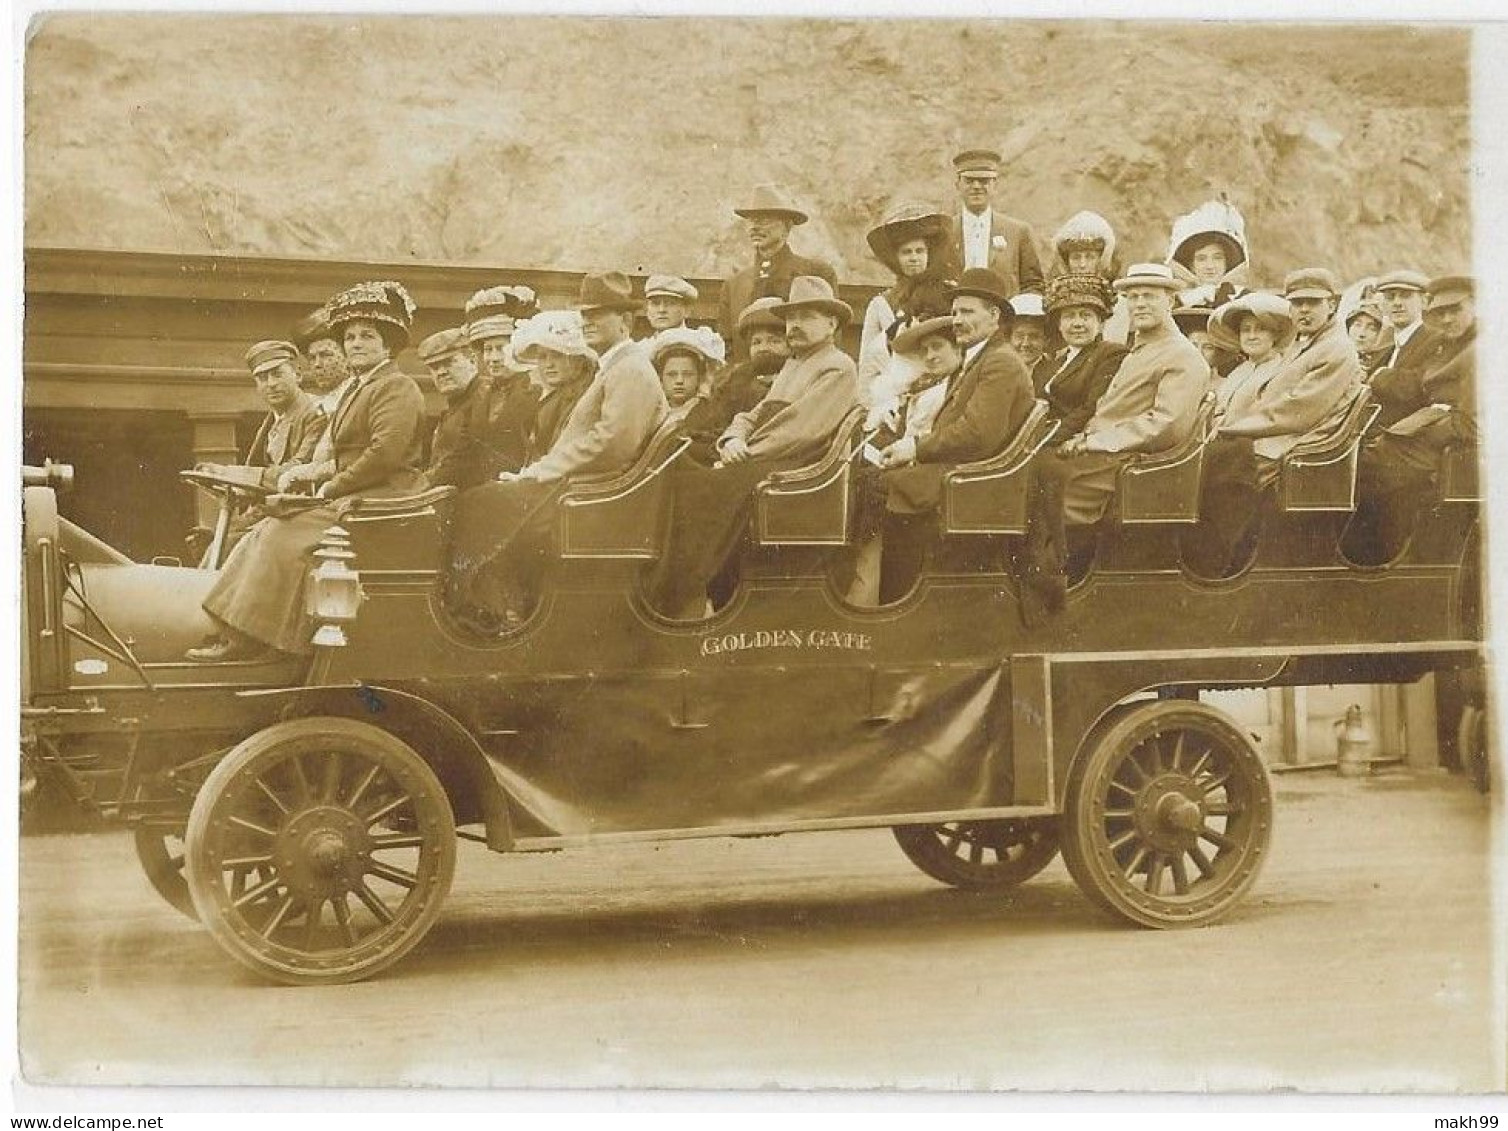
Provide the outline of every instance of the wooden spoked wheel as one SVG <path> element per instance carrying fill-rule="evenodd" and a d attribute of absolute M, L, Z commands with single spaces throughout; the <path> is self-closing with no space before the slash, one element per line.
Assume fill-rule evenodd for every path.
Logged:
<path fill-rule="evenodd" d="M 187 827 L 187 879 L 200 919 L 226 953 L 261 975 L 290 984 L 338 983 L 366 978 L 400 959 L 420 941 L 438 914 L 455 870 L 455 826 L 446 794 L 432 770 L 408 745 L 374 726 L 344 718 L 308 718 L 272 725 L 236 747 L 211 772 L 196 798 Z"/>
<path fill-rule="evenodd" d="M 899 826 L 892 831 L 904 853 L 922 872 L 943 883 L 969 890 L 995 890 L 1009 888 L 1031 879 L 1050 863 L 1058 851 L 1057 817 L 1036 817 L 923 825 Z"/>
<path fill-rule="evenodd" d="M 1065 863 L 1084 894 L 1112 913 L 1146 927 L 1206 925 L 1228 912 L 1251 886 L 1268 849 L 1272 822 L 1271 786 L 1265 767 L 1248 737 L 1224 714 L 1196 702 L 1169 700 L 1142 704 L 1121 712 L 1092 736 L 1069 774 L 1061 833 Z"/>

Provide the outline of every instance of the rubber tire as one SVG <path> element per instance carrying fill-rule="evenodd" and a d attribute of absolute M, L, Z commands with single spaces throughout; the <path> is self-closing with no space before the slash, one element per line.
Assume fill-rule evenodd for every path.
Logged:
<path fill-rule="evenodd" d="M 453 878 L 456 840 L 454 821 L 447 795 L 430 766 L 408 745 L 382 729 L 354 719 L 335 717 L 309 717 L 278 723 L 255 734 L 235 747 L 215 766 L 196 795 L 186 833 L 188 883 L 199 918 L 219 946 L 235 960 L 266 979 L 290 985 L 340 984 L 363 980 L 396 963 L 418 945 L 437 917 Z M 315 971 L 293 968 L 267 959 L 248 948 L 238 930 L 220 908 L 221 874 L 212 861 L 209 845 L 217 799 L 248 769 L 280 748 L 321 734 L 334 736 L 336 740 L 377 749 L 396 760 L 428 802 L 435 803 L 439 851 L 438 871 L 431 896 L 400 937 L 374 957 L 345 966 Z"/>
<path fill-rule="evenodd" d="M 1269 847 L 1272 819 L 1271 780 L 1249 736 L 1224 713 L 1201 703 L 1179 700 L 1156 700 L 1118 706 L 1089 732 L 1069 772 L 1060 832 L 1063 859 L 1077 885 L 1091 901 L 1110 914 L 1140 926 L 1163 929 L 1209 925 L 1228 913 L 1254 884 Z M 1241 753 L 1237 756 L 1254 772 L 1256 839 L 1250 859 L 1214 905 L 1194 913 L 1157 914 L 1125 896 L 1098 852 L 1104 829 L 1094 814 L 1096 786 L 1108 771 L 1112 775 L 1136 734 L 1181 718 L 1212 728 Z"/>
<path fill-rule="evenodd" d="M 1032 842 L 1020 858 L 988 864 L 974 865 L 962 860 L 939 843 L 936 831 L 941 825 L 895 826 L 892 831 L 904 854 L 923 873 L 942 883 L 965 890 L 984 891 L 1008 890 L 1034 877 L 1047 867 L 1058 854 L 1058 838 L 1056 817 L 1006 819 L 1040 826 L 1040 836 Z M 995 822 L 956 822 L 960 824 L 990 824 Z"/>

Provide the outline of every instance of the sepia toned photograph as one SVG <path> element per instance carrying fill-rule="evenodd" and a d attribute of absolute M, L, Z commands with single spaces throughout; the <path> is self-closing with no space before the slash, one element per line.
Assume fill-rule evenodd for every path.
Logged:
<path fill-rule="evenodd" d="M 1491 437 L 1477 392 L 1478 290 L 1489 291 L 1481 162 L 1483 30 L 1459 23 L 100 12 L 37 15 L 24 35 L 17 1002 L 19 1072 L 28 1086 L 438 1087 L 1480 1095 L 1505 1089 L 1504 981 L 1493 867 L 1504 846 L 1485 593 Z"/>

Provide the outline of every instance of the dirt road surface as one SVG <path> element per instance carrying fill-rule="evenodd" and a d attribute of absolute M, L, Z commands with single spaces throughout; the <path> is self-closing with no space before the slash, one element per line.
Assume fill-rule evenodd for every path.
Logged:
<path fill-rule="evenodd" d="M 946 890 L 910 867 L 885 831 L 635 846 L 509 859 L 463 842 L 454 892 L 422 948 L 376 981 L 346 987 L 293 989 L 263 985 L 222 955 L 205 932 L 153 895 L 120 834 L 30 837 L 21 842 L 21 1051 L 32 1082 L 536 1086 L 620 1085 L 1172 1090 L 1479 1090 L 1503 1087 L 1500 1002 L 1494 1006 L 1488 801 L 1449 776 L 1390 773 L 1359 781 L 1307 773 L 1279 778 L 1275 847 L 1257 887 L 1229 920 L 1208 929 L 1160 933 L 1122 926 L 1092 909 L 1058 862 L 1014 894 L 987 897 Z"/>

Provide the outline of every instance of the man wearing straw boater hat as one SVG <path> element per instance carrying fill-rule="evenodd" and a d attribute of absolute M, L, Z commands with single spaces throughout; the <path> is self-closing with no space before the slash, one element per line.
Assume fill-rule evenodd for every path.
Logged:
<path fill-rule="evenodd" d="M 1283 297 L 1251 292 L 1223 306 L 1211 317 L 1228 336 L 1238 339 L 1252 324 L 1269 326 L 1290 339 L 1301 323 L 1308 332 L 1304 341 L 1293 340 L 1271 377 L 1239 390 L 1230 400 L 1205 453 L 1198 523 L 1184 543 L 1190 568 L 1206 577 L 1224 577 L 1239 569 L 1238 555 L 1254 530 L 1262 494 L 1276 483 L 1284 456 L 1310 432 L 1329 430 L 1346 412 L 1365 378 L 1354 348 L 1335 310 L 1338 298 L 1334 276 L 1322 267 L 1293 271 L 1286 277 Z"/>
<path fill-rule="evenodd" d="M 736 415 L 717 443 L 719 465 L 712 468 L 688 468 L 675 473 L 670 541 L 657 566 L 652 588 L 657 606 L 666 615 L 687 620 L 705 614 L 709 584 L 729 559 L 745 523 L 754 487 L 772 470 L 804 466 L 820 455 L 850 410 L 859 404 L 856 363 L 836 346 L 836 333 L 854 317 L 851 308 L 835 296 L 831 284 L 816 276 L 801 276 L 793 280 L 788 299 L 769 308 L 783 318 L 792 355 L 775 377 L 766 396 L 750 410 Z"/>
<path fill-rule="evenodd" d="M 1036 482 L 1022 557 L 1021 613 L 1029 626 L 1063 607 L 1066 597 L 1069 528 L 1084 528 L 1100 520 L 1113 496 L 1121 467 L 1133 454 L 1162 452 L 1188 440 L 1197 422 L 1200 404 L 1211 383 L 1211 371 L 1199 349 L 1179 332 L 1172 318 L 1173 301 L 1182 284 L 1166 264 L 1134 264 L 1113 286 L 1125 297 L 1135 341 L 1101 398 L 1083 431 L 1043 454 L 1036 463 Z"/>
<path fill-rule="evenodd" d="M 757 185 L 744 204 L 734 209 L 734 213 L 746 221 L 756 260 L 752 265 L 734 274 L 723 285 L 719 329 L 730 345 L 730 359 L 741 360 L 746 354 L 743 343 L 736 331 L 738 315 L 757 298 L 773 296 L 783 299 L 789 297 L 792 284 L 797 277 L 814 276 L 823 279 L 836 291 L 837 276 L 831 266 L 820 260 L 799 255 L 790 248 L 788 241 L 793 228 L 808 222 L 809 215 L 796 205 L 787 192 L 779 185 L 768 183 Z"/>
<path fill-rule="evenodd" d="M 1424 319 L 1432 337 L 1432 347 L 1417 366 L 1418 380 L 1406 383 L 1396 378 L 1372 389 L 1381 408 L 1376 433 L 1361 452 L 1356 513 L 1346 533 L 1343 549 L 1352 560 L 1365 565 L 1385 565 L 1405 550 L 1421 510 L 1438 490 L 1438 478 L 1446 447 L 1477 443 L 1474 279 L 1466 276 L 1443 276 L 1427 283 Z"/>
<path fill-rule="evenodd" d="M 1012 295 L 1027 291 L 1039 293 L 1043 290 L 1044 278 L 1031 225 L 992 208 L 1002 162 L 1001 154 L 986 148 L 969 148 L 952 158 L 961 207 L 951 218 L 948 233 L 950 275 L 956 277 L 969 268 L 987 268 L 999 275 Z"/>
<path fill-rule="evenodd" d="M 518 325 L 540 312 L 534 289 L 520 285 L 500 285 L 476 291 L 466 303 L 466 340 L 475 356 L 481 379 L 490 384 L 487 431 L 498 462 L 492 473 L 518 470 L 525 462 L 540 403 L 540 392 L 531 383 L 527 369 L 511 364 L 510 343 Z"/>

